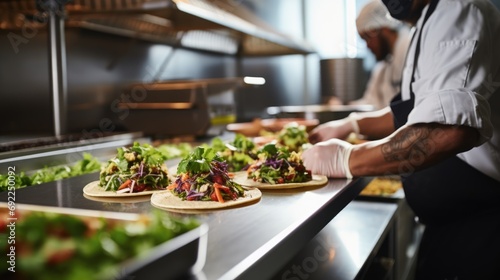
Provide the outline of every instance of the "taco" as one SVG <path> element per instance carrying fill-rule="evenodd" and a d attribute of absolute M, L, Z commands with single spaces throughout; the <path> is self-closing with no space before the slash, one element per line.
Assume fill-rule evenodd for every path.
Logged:
<path fill-rule="evenodd" d="M 247 190 L 232 180 L 232 174 L 228 172 L 226 163 L 215 150 L 209 147 L 203 147 L 199 146 L 191 153 L 180 162 L 177 168 L 177 174 L 172 184 L 166 188 L 170 191 L 154 194 L 151 199 L 151 203 L 157 207 L 167 209 L 212 209 L 229 207 L 260 199 L 261 193 L 257 189 L 251 190 Z"/>
<path fill-rule="evenodd" d="M 130 147 L 122 147 L 117 149 L 117 155 L 108 161 L 107 165 L 102 168 L 100 172 L 99 181 L 92 182 L 85 186 L 83 190 L 86 195 L 91 196 L 109 196 L 113 197 L 120 196 L 128 196 L 145 195 L 160 190 L 165 190 L 170 183 L 168 175 L 168 170 L 165 164 L 166 159 L 164 155 L 151 145 L 146 143 L 142 145 L 136 142 Z"/>

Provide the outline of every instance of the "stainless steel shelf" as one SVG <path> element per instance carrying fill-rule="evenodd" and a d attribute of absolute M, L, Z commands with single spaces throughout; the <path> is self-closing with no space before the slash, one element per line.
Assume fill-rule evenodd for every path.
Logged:
<path fill-rule="evenodd" d="M 69 137 L 70 141 L 66 141 L 56 142 L 60 139 L 64 139 L 64 137 L 49 137 L 34 139 L 35 141 L 18 141 L 11 143 L 3 143 L 0 147 L 5 148 L 12 144 L 19 145 L 23 144 L 26 148 L 7 151 L 0 153 L 0 170 L 7 170 L 7 166 L 16 166 L 16 170 L 28 172 L 41 169 L 47 166 L 52 166 L 72 164 L 81 159 L 83 153 L 90 153 L 95 157 L 104 161 L 110 158 L 116 154 L 116 149 L 120 147 L 132 145 L 135 141 L 140 142 L 149 142 L 150 138 L 145 138 L 142 133 L 136 132 L 128 133 L 108 135 L 97 138 L 86 137 L 82 136 L 78 137 Z M 43 144 L 47 145 L 37 146 L 38 143 Z"/>
<path fill-rule="evenodd" d="M 72 0 L 65 5 L 65 15 L 67 22 L 67 26 L 87 29 L 162 43 L 176 46 L 226 54 L 252 56 L 314 53 L 313 49 L 307 42 L 296 39 L 276 31 L 261 20 L 239 3 L 231 1 L 213 0 Z M 0 14 L 0 28 L 6 29 L 19 28 L 28 25 L 34 28 L 44 26 L 38 23 L 44 16 L 37 10 L 36 0 L 0 1 L 0 11 L 7 11 Z"/>

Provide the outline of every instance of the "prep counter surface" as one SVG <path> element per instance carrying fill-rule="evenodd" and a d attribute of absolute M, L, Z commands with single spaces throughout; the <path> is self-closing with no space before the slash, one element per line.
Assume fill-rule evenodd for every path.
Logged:
<path fill-rule="evenodd" d="M 174 215 L 193 216 L 209 225 L 207 255 L 204 270 L 191 278 L 196 279 L 266 279 L 273 276 L 349 203 L 358 195 L 371 178 L 360 178 L 355 180 L 331 179 L 325 186 L 316 188 L 263 191 L 263 196 L 259 202 L 245 207 L 215 211 L 199 214 L 191 214 L 171 213 Z M 88 183 L 98 179 L 98 172 L 77 177 L 16 190 L 15 199 L 17 203 L 64 207 L 105 211 L 142 213 L 146 213 L 156 209 L 150 204 L 149 196 L 125 202 L 112 202 L 91 200 L 83 196 L 83 187 Z M 7 191 L 0 194 L 0 201 L 7 201 Z"/>
<path fill-rule="evenodd" d="M 317 280 L 330 279 L 341 280 L 364 279 L 380 279 L 393 279 L 391 278 L 378 278 L 372 274 L 366 275 L 370 265 L 382 244 L 394 228 L 398 207 L 397 203 L 375 202 L 353 201 L 348 205 L 329 223 L 296 255 L 272 278 L 273 280 L 288 279 L 300 279 Z"/>

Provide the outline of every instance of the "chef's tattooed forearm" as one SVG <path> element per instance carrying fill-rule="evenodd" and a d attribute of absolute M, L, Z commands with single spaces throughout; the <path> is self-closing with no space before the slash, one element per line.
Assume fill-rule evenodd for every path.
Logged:
<path fill-rule="evenodd" d="M 430 145 L 430 135 L 435 128 L 427 126 L 411 126 L 402 130 L 393 137 L 389 142 L 382 145 L 382 153 L 386 162 L 410 160 L 416 163 L 421 162 L 433 151 L 433 145 Z"/>
<path fill-rule="evenodd" d="M 398 174 L 410 173 L 432 165 L 453 156 L 473 148 L 478 141 L 479 135 L 477 129 L 467 126 L 463 126 L 447 125 L 435 123 L 420 123 L 398 129 L 394 134 L 378 143 L 375 143 L 376 150 L 379 166 L 374 166 L 374 173 L 385 172 L 389 170 Z"/>

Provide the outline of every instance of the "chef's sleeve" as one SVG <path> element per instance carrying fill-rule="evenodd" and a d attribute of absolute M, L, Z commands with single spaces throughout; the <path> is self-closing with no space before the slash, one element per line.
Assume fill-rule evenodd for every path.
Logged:
<path fill-rule="evenodd" d="M 484 84 L 492 74 L 496 75 L 496 63 L 493 59 L 500 59 L 499 55 L 491 48 L 491 41 L 496 31 L 488 29 L 488 25 L 484 20 L 484 12 L 473 5 L 462 7 L 458 5 L 454 5 L 442 11 L 443 15 L 433 14 L 432 24 L 423 28 L 421 54 L 419 58 L 417 71 L 413 85 L 415 96 L 415 106 L 408 118 L 408 125 L 419 123 L 437 123 L 449 125 L 460 125 L 472 127 L 478 130 L 480 136 L 476 146 L 480 145 L 492 137 L 493 130 L 488 99 L 492 92 Z"/>

